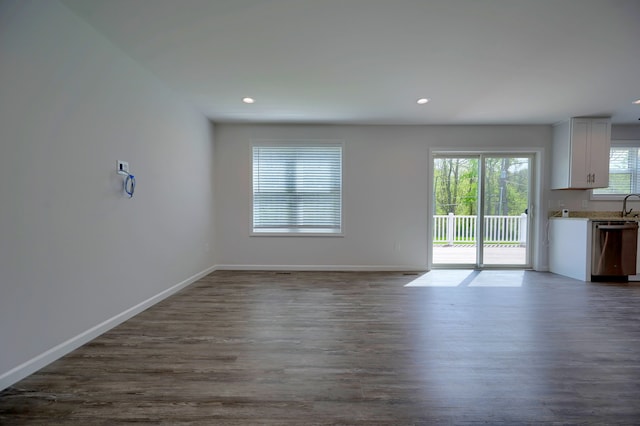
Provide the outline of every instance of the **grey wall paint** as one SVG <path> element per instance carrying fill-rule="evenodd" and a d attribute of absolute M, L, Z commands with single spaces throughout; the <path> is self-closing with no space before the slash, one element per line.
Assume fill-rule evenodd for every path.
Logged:
<path fill-rule="evenodd" d="M 640 140 L 640 125 L 613 125 L 612 127 L 611 136 L 612 140 Z"/>
<path fill-rule="evenodd" d="M 492 148 L 505 151 L 527 148 L 541 150 L 540 166 L 541 190 L 536 205 L 545 205 L 547 194 L 547 159 L 551 138 L 551 126 L 350 126 L 217 124 L 216 129 L 216 219 L 217 241 L 221 249 L 217 258 L 221 267 L 260 267 L 312 265 L 316 267 L 346 266 L 369 267 L 420 268 L 426 265 L 430 250 L 427 243 L 427 230 L 431 209 L 429 197 L 430 149 L 461 150 L 475 151 Z M 343 166 L 343 192 L 344 237 L 250 237 L 251 207 L 251 142 L 255 139 L 296 140 L 319 139 L 343 140 L 345 144 Z M 546 268 L 546 243 L 543 238 L 546 218 L 538 215 L 536 225 L 538 240 L 533 262 L 541 269 Z"/>
<path fill-rule="evenodd" d="M 214 265 L 213 202 L 213 128 L 208 120 L 188 105 L 57 1 L 18 0 L 0 2 L 0 375 L 59 344 Z M 138 183 L 134 199 L 126 199 L 121 192 L 122 178 L 115 174 L 115 160 L 128 160 Z"/>

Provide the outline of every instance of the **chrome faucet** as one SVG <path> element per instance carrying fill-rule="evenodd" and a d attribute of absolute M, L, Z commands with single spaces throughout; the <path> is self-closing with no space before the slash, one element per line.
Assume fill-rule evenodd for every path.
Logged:
<path fill-rule="evenodd" d="M 621 215 L 621 217 L 625 217 L 629 215 L 633 209 L 632 208 L 627 211 L 626 208 L 627 201 L 629 197 L 634 196 L 640 198 L 640 194 L 629 194 L 624 197 L 623 205 Z"/>

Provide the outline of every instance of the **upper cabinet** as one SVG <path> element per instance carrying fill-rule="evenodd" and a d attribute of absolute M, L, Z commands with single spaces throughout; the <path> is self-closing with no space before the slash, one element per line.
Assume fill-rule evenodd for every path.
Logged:
<path fill-rule="evenodd" d="M 611 120 L 607 118 L 573 118 L 568 121 L 554 125 L 553 130 L 552 163 L 552 170 L 551 189 L 580 189 L 603 188 L 608 186 L 609 174 L 609 163 Z"/>

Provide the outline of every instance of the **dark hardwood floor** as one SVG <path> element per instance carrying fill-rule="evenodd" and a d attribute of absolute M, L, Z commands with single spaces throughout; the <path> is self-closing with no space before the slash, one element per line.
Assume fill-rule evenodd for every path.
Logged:
<path fill-rule="evenodd" d="M 0 423 L 8 425 L 54 424 L 59 425 L 107 425 L 129 423 L 227 425 L 276 424 L 359 424 L 363 425 L 478 424 L 640 424 L 640 284 L 583 283 L 547 273 L 494 271 L 474 272 L 463 278 L 436 270 L 405 288 L 418 277 L 401 273 L 269 272 L 219 272 L 212 274 L 15 385 L 0 394 Z"/>

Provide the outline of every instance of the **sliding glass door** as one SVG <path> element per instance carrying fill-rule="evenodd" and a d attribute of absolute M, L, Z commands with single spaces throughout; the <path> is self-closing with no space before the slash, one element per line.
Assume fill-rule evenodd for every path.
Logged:
<path fill-rule="evenodd" d="M 530 267 L 529 244 L 530 217 L 529 212 L 531 185 L 532 156 L 519 154 L 497 154 L 451 155 L 434 155 L 433 169 L 432 262 L 433 267 L 472 267 L 476 268 L 506 266 L 515 267 Z"/>

